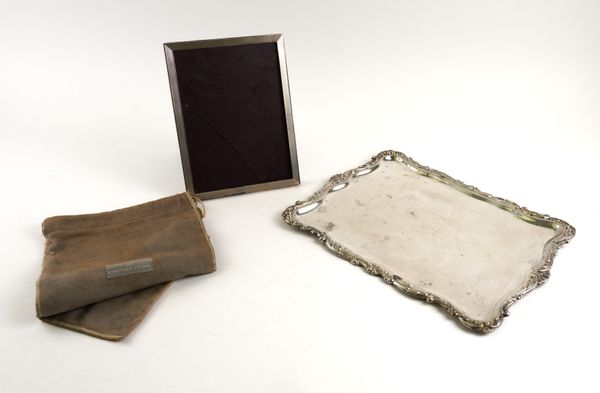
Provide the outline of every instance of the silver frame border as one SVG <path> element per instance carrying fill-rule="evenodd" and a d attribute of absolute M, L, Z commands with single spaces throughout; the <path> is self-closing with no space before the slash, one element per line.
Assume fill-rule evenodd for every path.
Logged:
<path fill-rule="evenodd" d="M 299 185 L 301 181 L 299 171 L 292 110 L 284 42 L 282 34 L 263 35 L 178 42 L 170 42 L 163 45 L 165 54 L 170 88 L 178 137 L 186 190 L 205 200 L 209 199 Z M 279 63 L 287 132 L 292 173 L 292 178 L 288 179 L 249 185 L 206 192 L 196 193 L 191 174 L 191 168 L 188 149 L 185 136 L 186 132 L 184 124 L 179 92 L 174 54 L 175 51 L 182 50 L 255 44 L 263 43 L 276 43 Z"/>

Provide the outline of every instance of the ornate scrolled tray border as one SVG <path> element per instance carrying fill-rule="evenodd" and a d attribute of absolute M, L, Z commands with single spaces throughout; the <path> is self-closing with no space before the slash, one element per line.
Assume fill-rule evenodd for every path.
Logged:
<path fill-rule="evenodd" d="M 509 315 L 508 309 L 530 291 L 543 284 L 549 279 L 551 266 L 559 248 L 569 242 L 575 234 L 575 228 L 564 221 L 547 215 L 534 212 L 513 202 L 481 191 L 477 188 L 457 180 L 442 172 L 422 165 L 401 152 L 390 150 L 386 150 L 372 157 L 370 161 L 354 169 L 332 176 L 323 187 L 305 200 L 298 201 L 293 205 L 286 208 L 282 214 L 284 221 L 291 226 L 314 235 L 334 254 L 362 268 L 371 275 L 379 276 L 387 283 L 393 286 L 402 292 L 429 303 L 435 304 L 455 318 L 463 325 L 476 332 L 487 333 L 499 327 L 505 317 Z M 553 228 L 557 234 L 546 243 L 542 256 L 543 263 L 538 269 L 532 270 L 526 285 L 502 304 L 499 315 L 491 320 L 485 321 L 471 319 L 447 301 L 431 293 L 417 288 L 412 284 L 391 273 L 374 263 L 355 255 L 329 237 L 326 233 L 311 226 L 302 224 L 297 218 L 298 209 L 305 208 L 323 199 L 329 192 L 341 189 L 352 177 L 369 173 L 376 168 L 381 160 L 396 160 L 423 176 L 429 177 L 448 185 L 474 198 L 488 202 L 515 215 L 525 221 Z"/>

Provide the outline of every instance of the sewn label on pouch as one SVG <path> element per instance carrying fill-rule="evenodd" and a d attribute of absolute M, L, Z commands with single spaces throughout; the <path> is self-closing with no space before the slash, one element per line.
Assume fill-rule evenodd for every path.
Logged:
<path fill-rule="evenodd" d="M 122 263 L 107 265 L 105 267 L 106 278 L 108 279 L 130 275 L 135 274 L 154 271 L 153 261 L 152 258 L 142 258 L 144 259 L 139 259 L 127 261 Z"/>

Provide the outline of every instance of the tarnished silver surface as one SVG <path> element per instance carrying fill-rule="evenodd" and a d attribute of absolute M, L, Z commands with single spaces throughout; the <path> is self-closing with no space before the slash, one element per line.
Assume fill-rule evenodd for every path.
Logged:
<path fill-rule="evenodd" d="M 575 235 L 575 229 L 564 221 L 545 214 L 536 213 L 507 200 L 490 195 L 449 176 L 444 173 L 419 164 L 402 153 L 395 151 L 383 151 L 359 167 L 334 176 L 318 191 L 305 200 L 299 201 L 285 209 L 282 215 L 284 220 L 291 226 L 315 235 L 330 251 L 355 265 L 362 267 L 367 273 L 378 276 L 404 293 L 437 305 L 454 317 L 465 326 L 476 331 L 486 333 L 496 329 L 508 314 L 508 309 L 525 294 L 548 280 L 551 265 L 559 248 L 570 240 Z M 373 228 L 372 220 L 364 220 L 372 226 L 367 228 L 354 228 L 345 235 L 333 231 L 340 231 L 338 225 L 344 225 L 344 217 L 359 214 L 366 215 L 369 211 L 359 199 L 354 200 L 359 207 L 354 211 L 341 211 L 349 206 L 348 200 L 353 200 L 352 185 L 356 182 L 356 190 L 365 188 L 364 182 L 358 186 L 361 179 L 374 179 L 370 175 L 377 172 L 389 174 L 394 168 L 391 162 L 399 165 L 398 170 L 406 171 L 406 167 L 418 175 L 414 179 L 422 178 L 438 189 L 449 187 L 460 192 L 455 194 L 464 200 L 464 195 L 468 196 L 466 203 L 480 204 L 478 208 L 483 207 L 485 211 L 499 216 L 502 222 L 508 222 L 507 226 L 499 228 L 499 235 L 493 235 L 502 238 L 501 231 L 514 228 L 510 225 L 518 225 L 526 230 L 531 229 L 531 235 L 537 239 L 528 246 L 528 261 L 521 262 L 515 258 L 511 263 L 525 272 L 524 276 L 511 281 L 512 285 L 518 282 L 518 286 L 507 288 L 507 293 L 499 303 L 488 302 L 494 305 L 480 308 L 487 312 L 478 313 L 473 311 L 476 307 L 462 308 L 456 305 L 455 297 L 443 295 L 447 287 L 434 285 L 430 282 L 420 280 L 413 282 L 397 274 L 396 270 L 402 270 L 402 257 L 396 258 L 397 250 L 392 250 L 392 257 L 385 261 L 377 259 L 381 250 L 371 253 L 372 248 L 381 247 L 383 243 L 378 241 L 377 237 L 385 229 Z M 370 196 L 386 193 L 390 185 L 370 182 L 368 190 Z M 333 216 L 332 209 L 337 209 L 337 218 L 342 222 L 315 221 L 320 212 L 320 217 Z M 375 231 L 362 238 L 360 234 L 355 237 L 346 235 L 352 232 L 359 232 L 364 229 L 365 232 Z M 393 216 L 399 212 L 390 210 L 389 217 L 391 222 L 398 222 L 402 218 Z M 372 202 L 372 209 L 385 209 L 384 202 Z M 468 274 L 469 265 L 458 265 L 462 270 L 456 274 Z M 500 270 L 503 268 L 502 262 L 491 258 L 489 263 L 495 263 Z M 443 284 L 444 276 L 440 277 L 440 272 L 435 270 L 437 282 Z M 352 244 L 352 239 L 367 240 L 360 245 Z M 414 216 L 412 222 L 421 225 L 421 218 Z M 435 245 L 419 245 L 421 250 L 435 247 Z M 503 287 L 495 288 L 495 296 L 502 293 Z M 531 253 L 539 243 L 539 254 Z M 329 203 L 329 199 L 334 199 L 328 206 L 329 212 L 322 208 Z M 532 260 L 531 255 L 540 255 L 539 259 Z M 459 239 L 468 239 L 469 233 L 463 235 Z M 507 238 L 515 237 L 514 233 L 507 233 Z M 485 261 L 477 261 L 479 269 Z M 484 280 L 479 289 L 484 288 L 487 284 Z M 471 315 L 485 315 L 485 318 L 478 318 Z M 460 304 L 470 304 L 471 298 Z M 381 187 L 381 192 L 374 190 L 373 187 Z M 395 186 L 401 179 L 393 179 Z M 488 250 L 490 256 L 497 250 Z M 519 220 L 507 219 L 511 215 Z M 511 251 L 511 257 L 519 253 Z M 460 277 L 455 277 L 456 281 L 460 283 Z M 506 276 L 510 275 L 513 271 L 507 271 Z M 498 213 L 494 213 L 495 208 L 499 208 Z M 489 283 L 490 287 L 499 284 Z M 472 278 L 465 283 L 474 282 Z M 338 197 L 344 193 L 344 198 Z M 310 221 L 316 224 L 306 224 Z M 392 179 L 390 175 L 385 179 Z M 306 219 L 312 215 L 313 219 Z M 336 236 L 344 240 L 339 241 Z M 472 295 L 469 291 L 465 295 Z M 387 195 L 390 199 L 393 195 Z M 484 238 L 482 244 L 486 244 Z M 423 269 L 419 266 L 415 269 Z M 482 206 L 481 201 L 485 202 Z"/>

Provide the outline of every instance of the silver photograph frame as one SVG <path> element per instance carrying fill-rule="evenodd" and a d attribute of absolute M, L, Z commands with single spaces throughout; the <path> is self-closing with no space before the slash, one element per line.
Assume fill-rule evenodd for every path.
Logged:
<path fill-rule="evenodd" d="M 201 40 L 164 43 L 164 49 L 167 66 L 169 82 L 174 112 L 186 189 L 202 199 L 209 199 L 254 192 L 270 190 L 299 185 L 300 180 L 293 118 L 284 41 L 282 34 L 261 35 L 227 38 Z M 192 175 L 192 170 L 188 148 L 186 141 L 186 131 L 180 98 L 177 71 L 174 55 L 176 51 L 191 49 L 196 49 L 255 44 L 263 44 L 266 43 L 275 43 L 277 48 L 283 98 L 283 107 L 285 114 L 286 129 L 289 148 L 290 165 L 292 177 L 288 179 L 260 183 L 205 192 L 197 192 Z"/>

